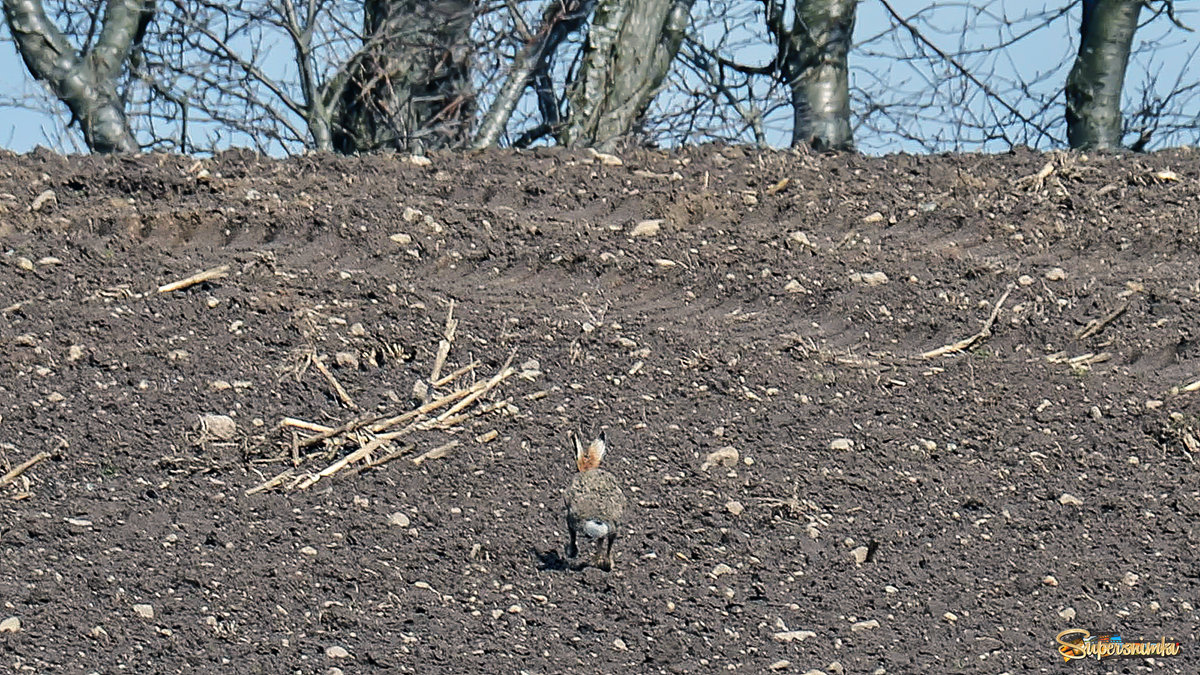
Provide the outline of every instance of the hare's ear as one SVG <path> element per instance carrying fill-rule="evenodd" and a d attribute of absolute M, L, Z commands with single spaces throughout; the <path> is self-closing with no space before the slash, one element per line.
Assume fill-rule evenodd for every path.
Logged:
<path fill-rule="evenodd" d="M 581 445 L 579 434 L 575 432 L 568 432 L 575 446 L 577 467 L 580 472 L 586 470 L 586 462 L 587 454 L 585 448 Z"/>
<path fill-rule="evenodd" d="M 605 455 L 607 447 L 606 434 L 602 431 L 595 440 L 592 441 L 587 450 L 586 455 L 589 468 L 594 468 L 598 467 Z"/>

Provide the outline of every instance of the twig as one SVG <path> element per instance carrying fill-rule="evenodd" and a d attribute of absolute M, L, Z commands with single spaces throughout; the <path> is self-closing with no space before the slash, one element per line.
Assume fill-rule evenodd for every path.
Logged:
<path fill-rule="evenodd" d="M 328 428 L 315 435 L 306 438 L 298 444 L 300 448 L 307 448 L 333 437 L 350 432 L 367 425 L 376 422 L 381 416 L 373 413 L 355 418 L 335 428 Z"/>
<path fill-rule="evenodd" d="M 993 327 L 1005 302 L 1013 289 L 1011 283 L 997 302 L 991 314 L 980 331 L 969 337 L 924 353 L 919 356 L 923 359 L 930 359 L 968 349 L 991 336 Z"/>
<path fill-rule="evenodd" d="M 458 440 L 453 440 L 428 451 L 412 459 L 413 464 L 418 466 L 426 460 L 443 458 L 448 454 L 450 450 L 456 447 L 460 444 Z"/>
<path fill-rule="evenodd" d="M 290 417 L 284 417 L 280 423 L 280 427 L 293 427 L 310 431 L 322 433 L 331 433 L 335 431 L 335 428 Z"/>
<path fill-rule="evenodd" d="M 157 289 L 159 293 L 171 292 L 184 289 L 194 285 L 208 281 L 225 277 L 229 269 L 229 265 L 223 265 L 218 267 L 200 272 L 181 280 L 161 286 Z"/>
<path fill-rule="evenodd" d="M 476 360 L 468 364 L 459 368 L 442 378 L 431 382 L 434 387 L 439 387 L 444 386 L 466 373 L 472 371 L 481 364 Z"/>
<path fill-rule="evenodd" d="M 443 339 L 439 343 L 438 349 L 429 380 L 432 383 L 439 379 L 441 370 L 449 353 L 454 337 L 458 322 L 453 317 L 453 313 L 455 305 L 455 301 L 451 299 L 448 308 L 443 335 Z"/>
<path fill-rule="evenodd" d="M 245 491 L 245 496 L 249 496 L 275 487 L 294 474 L 296 468 L 289 468 L 272 478 L 256 486 Z"/>
<path fill-rule="evenodd" d="M 37 464 L 51 457 L 51 453 L 47 451 L 43 451 L 38 453 L 13 469 L 0 478 L 0 487 L 7 485 L 13 481 L 26 471 Z"/>
<path fill-rule="evenodd" d="M 1129 303 L 1126 299 L 1122 304 L 1107 315 L 1097 320 L 1091 320 L 1082 328 L 1075 332 L 1075 339 L 1085 339 L 1093 336 L 1099 333 L 1110 324 L 1125 313 L 1129 307 Z"/>
<path fill-rule="evenodd" d="M 330 465 L 316 475 L 310 476 L 298 484 L 297 489 L 306 489 L 325 477 L 330 476 L 340 471 L 348 465 L 362 459 L 382 446 L 388 443 L 390 439 L 377 437 L 369 442 Z"/>
<path fill-rule="evenodd" d="M 323 362 L 322 358 L 314 356 L 312 360 L 313 364 L 317 369 L 326 379 L 334 391 L 338 399 L 347 407 L 353 409 L 358 409 L 357 405 Z"/>
<path fill-rule="evenodd" d="M 411 452 L 416 448 L 416 444 L 410 443 L 402 447 L 387 454 L 379 459 L 348 471 L 344 475 L 347 479 L 355 476 L 362 472 L 379 467 Z"/>

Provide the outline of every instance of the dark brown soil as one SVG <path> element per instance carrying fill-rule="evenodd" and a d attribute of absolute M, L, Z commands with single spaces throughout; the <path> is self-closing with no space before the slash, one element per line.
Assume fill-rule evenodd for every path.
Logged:
<path fill-rule="evenodd" d="M 20 630 L 0 633 L 2 665 L 16 672 L 372 672 L 809 672 L 850 673 L 1061 672 L 1054 636 L 1071 627 L 1185 644 L 1182 656 L 1072 665 L 1093 672 L 1195 672 L 1200 595 L 1200 390 L 1200 293 L 1200 155 L 1191 150 L 1116 157 L 1032 154 L 865 158 L 706 148 L 671 154 L 631 150 L 617 167 L 565 151 L 434 156 L 429 167 L 393 157 L 268 160 L 237 152 L 206 161 L 157 154 L 122 159 L 0 156 L 0 473 L 44 452 L 52 454 L 0 489 L 0 619 L 19 617 Z M 518 371 L 472 405 L 456 426 L 418 431 L 372 454 L 374 461 L 412 441 L 415 449 L 375 469 L 335 473 L 307 489 L 248 491 L 293 465 L 291 417 L 326 426 L 414 409 L 413 383 L 430 375 L 451 300 L 458 325 L 443 374 L 478 359 L 475 371 L 433 391 L 434 397 L 493 376 L 511 355 Z M 575 467 L 566 432 L 578 428 L 610 438 L 605 466 L 623 482 L 631 506 L 612 573 L 565 566 L 562 492 Z M 358 447 L 344 437 L 298 451 L 297 477 L 317 472 Z M 158 286 L 224 264 L 227 277 L 163 294 Z M 921 354 L 979 333 L 1003 297 L 994 325 L 964 351 L 922 359 Z M 201 415 L 230 415 L 238 426 L 230 441 L 198 428 Z M 361 410 L 342 404 L 309 357 L 316 353 Z M 738 463 L 701 468 L 709 454 L 732 445 Z M 413 464 L 411 458 L 456 439 L 446 456 Z M 633 226 L 661 218 L 659 232 L 631 238 Z"/>

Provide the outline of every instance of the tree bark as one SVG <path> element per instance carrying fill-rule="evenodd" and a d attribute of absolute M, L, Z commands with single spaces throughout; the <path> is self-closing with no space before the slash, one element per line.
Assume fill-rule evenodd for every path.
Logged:
<path fill-rule="evenodd" d="M 792 147 L 807 145 L 819 150 L 833 149 L 853 150 L 853 139 L 849 119 L 848 57 L 855 20 L 856 0 L 796 0 L 793 28 L 786 37 L 788 44 L 779 46 L 786 51 L 781 70 L 790 89 L 794 115 Z"/>
<path fill-rule="evenodd" d="M 336 150 L 346 153 L 388 149 L 417 152 L 436 148 L 461 147 L 468 141 L 475 106 L 470 79 L 469 30 L 474 17 L 474 0 L 364 0 L 364 37 L 369 42 L 354 67 L 339 103 L 333 141 Z"/>
<path fill-rule="evenodd" d="M 1128 61 L 1142 3 L 1137 0 L 1084 0 L 1079 52 L 1065 86 L 1067 132 L 1069 147 L 1082 149 L 1113 150 L 1121 147 L 1122 123 L 1120 103 Z"/>
<path fill-rule="evenodd" d="M 570 147 L 592 146 L 608 149 L 620 138 L 630 133 L 642 119 L 677 53 L 689 20 L 693 0 L 599 0 L 589 29 L 579 74 L 569 93 L 570 116 L 558 134 L 560 144 Z"/>
<path fill-rule="evenodd" d="M 99 153 L 136 152 L 139 148 L 130 128 L 116 84 L 145 14 L 153 11 L 152 0 L 108 0 L 99 37 L 93 48 L 85 55 L 77 51 L 47 15 L 40 0 L 3 0 L 4 14 L 22 58 L 32 76 L 47 83 L 62 102 L 67 105 L 83 133 L 85 142 L 91 151 Z"/>

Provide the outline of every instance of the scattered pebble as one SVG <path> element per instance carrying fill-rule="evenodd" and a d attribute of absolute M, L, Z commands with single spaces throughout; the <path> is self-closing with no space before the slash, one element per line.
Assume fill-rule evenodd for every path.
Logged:
<path fill-rule="evenodd" d="M 739 515 L 745 510 L 743 505 L 740 501 L 734 500 L 726 502 L 725 507 L 728 512 L 735 516 Z"/>
<path fill-rule="evenodd" d="M 869 286 L 878 286 L 888 283 L 889 279 L 884 272 L 878 271 L 877 272 L 859 273 L 854 273 L 849 276 L 852 283 L 863 284 Z"/>
<path fill-rule="evenodd" d="M 410 526 L 410 518 L 405 514 L 401 512 L 394 512 L 389 517 L 389 524 L 397 527 L 406 528 Z"/>
<path fill-rule="evenodd" d="M 773 663 L 768 668 L 773 671 L 777 671 L 789 668 L 791 665 L 790 661 L 781 659 Z"/>
<path fill-rule="evenodd" d="M 705 471 L 709 468 L 716 465 L 733 466 L 739 461 L 739 452 L 732 446 L 726 446 L 708 454 L 701 466 L 701 470 Z"/>
<path fill-rule="evenodd" d="M 1126 585 L 1130 587 L 1136 586 L 1140 582 L 1140 577 L 1138 574 L 1131 572 L 1127 572 L 1123 577 L 1122 582 Z"/>
<path fill-rule="evenodd" d="M 880 212 L 876 211 L 862 218 L 862 222 L 868 224 L 878 223 L 884 221 L 884 215 Z"/>
<path fill-rule="evenodd" d="M 810 240 L 806 233 L 802 231 L 795 231 L 789 234 L 788 239 L 791 242 L 809 248 L 815 248 L 815 245 Z"/>
<path fill-rule="evenodd" d="M 24 271 L 34 271 L 34 265 L 33 261 L 26 257 L 21 256 L 17 258 L 16 264 L 18 268 Z"/>
<path fill-rule="evenodd" d="M 316 556 L 318 553 L 314 547 L 310 546 L 303 546 L 299 551 L 301 554 L 311 556 Z"/>
<path fill-rule="evenodd" d="M 148 604 L 135 604 L 132 608 L 137 615 L 145 619 L 153 619 L 155 615 L 152 605 Z"/>
<path fill-rule="evenodd" d="M 65 518 L 66 522 L 74 526 L 81 527 L 90 527 L 94 524 L 92 521 L 86 519 L 74 518 Z"/>
<path fill-rule="evenodd" d="M 1090 414 L 1093 420 L 1099 421 L 1103 418 L 1103 414 L 1101 410 L 1098 406 L 1092 406 L 1090 410 Z"/>
<path fill-rule="evenodd" d="M 21 622 L 19 618 L 15 616 L 13 616 L 0 620 L 0 633 L 15 633 L 21 630 Z"/>
<path fill-rule="evenodd" d="M 1063 609 L 1058 612 L 1059 617 L 1065 621 L 1073 621 L 1076 617 L 1076 610 L 1070 607 L 1068 607 Z"/>
<path fill-rule="evenodd" d="M 631 230 L 630 235 L 632 237 L 653 236 L 658 234 L 664 221 L 661 219 L 656 219 L 652 220 L 644 220 L 637 223 Z"/>
<path fill-rule="evenodd" d="M 1045 273 L 1045 279 L 1052 281 L 1057 281 L 1065 279 L 1067 275 L 1066 271 L 1059 267 L 1055 267 Z"/>
<path fill-rule="evenodd" d="M 622 639 L 618 637 L 613 640 L 613 644 L 614 648 L 620 651 L 628 651 L 628 648 L 626 644 Z"/>
<path fill-rule="evenodd" d="M 728 565 L 724 563 L 718 563 L 712 570 L 710 574 L 714 579 L 723 575 L 733 573 L 734 570 Z"/>
<path fill-rule="evenodd" d="M 350 653 L 343 647 L 335 645 L 326 648 L 325 653 L 328 658 L 334 658 L 341 659 L 350 657 Z"/>
<path fill-rule="evenodd" d="M 59 258 L 51 256 L 47 256 L 38 260 L 37 263 L 40 265 L 47 266 L 58 265 L 62 263 L 62 262 Z"/>
<path fill-rule="evenodd" d="M 800 642 L 816 636 L 815 631 L 795 630 L 793 631 L 786 631 L 778 632 L 773 634 L 773 639 L 778 642 L 789 643 L 795 641 Z"/>
<path fill-rule="evenodd" d="M 853 549 L 851 553 L 856 564 L 861 565 L 866 562 L 869 554 L 869 548 L 866 546 L 860 546 Z"/>
<path fill-rule="evenodd" d="M 870 620 L 860 621 L 851 625 L 852 632 L 861 632 L 876 629 L 880 627 L 880 621 L 873 619 Z"/>
<path fill-rule="evenodd" d="M 201 415 L 199 419 L 199 425 L 201 433 L 218 440 L 227 441 L 233 439 L 237 434 L 237 424 L 232 418 L 226 415 L 208 415 Z"/>
<path fill-rule="evenodd" d="M 854 444 L 852 440 L 845 438 L 839 438 L 832 441 L 829 446 L 831 450 L 840 451 L 846 451 L 852 449 Z"/>
<path fill-rule="evenodd" d="M 340 351 L 335 354 L 335 362 L 338 367 L 350 370 L 357 370 L 359 367 L 359 360 L 356 353 L 347 351 Z"/>
<path fill-rule="evenodd" d="M 1031 285 L 1035 282 L 1034 278 L 1028 275 L 1021 275 L 1017 280 L 1019 285 L 1027 287 Z"/>
<path fill-rule="evenodd" d="M 1083 501 L 1077 497 L 1068 493 L 1064 493 L 1058 498 L 1059 503 L 1063 505 L 1078 506 L 1082 505 Z"/>
<path fill-rule="evenodd" d="M 956 622 L 959 617 L 952 612 L 947 611 L 943 615 L 943 619 L 949 622 Z"/>
<path fill-rule="evenodd" d="M 1057 587 L 1059 584 L 1058 580 L 1052 575 L 1046 575 L 1042 580 L 1042 584 L 1053 587 Z"/>

